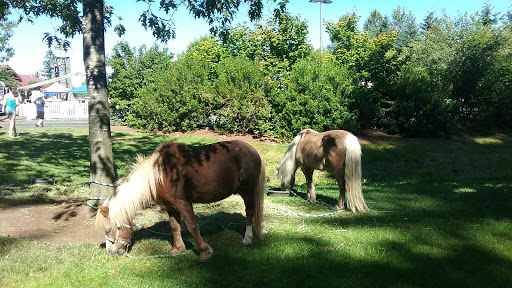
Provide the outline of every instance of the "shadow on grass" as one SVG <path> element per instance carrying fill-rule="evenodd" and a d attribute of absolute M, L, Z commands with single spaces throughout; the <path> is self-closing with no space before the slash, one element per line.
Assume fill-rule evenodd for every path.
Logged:
<path fill-rule="evenodd" d="M 196 216 L 200 231 L 201 236 L 205 238 L 216 235 L 224 231 L 231 231 L 240 236 L 240 243 L 242 240 L 245 232 L 246 218 L 237 213 L 218 212 L 210 215 L 200 216 Z M 152 239 L 168 241 L 172 247 L 173 241 L 173 234 L 168 221 L 162 221 L 133 232 L 132 237 L 132 247 L 137 244 L 137 242 L 148 239 Z M 182 232 L 181 233 L 187 249 L 194 251 L 198 256 L 199 252 L 196 248 L 194 240 L 183 221 L 182 222 Z"/>
<path fill-rule="evenodd" d="M 512 244 L 509 239 L 512 228 L 512 150 L 510 138 L 486 144 L 466 139 L 444 140 L 402 140 L 383 143 L 374 142 L 363 147 L 363 170 L 365 198 L 372 212 L 358 214 L 344 212 L 333 217 L 298 219 L 282 217 L 287 225 L 302 221 L 321 230 L 328 226 L 327 231 L 344 227 L 351 235 L 336 236 L 336 242 L 330 239 L 331 235 L 313 235 L 305 233 L 282 233 L 274 230 L 264 241 L 256 241 L 251 247 L 243 247 L 240 243 L 245 228 L 245 219 L 241 214 L 220 213 L 199 217 L 200 232 L 215 249 L 214 257 L 205 263 L 183 259 L 160 259 L 149 265 L 138 265 L 135 277 L 152 277 L 172 281 L 179 277 L 183 287 L 429 287 L 512 287 Z M 45 145 L 59 142 L 49 155 L 43 153 L 40 164 L 47 160 L 55 164 L 68 165 L 69 170 L 78 169 L 83 165 L 73 162 L 88 161 L 88 148 L 67 147 L 77 142 L 87 147 L 87 137 L 63 134 L 47 136 L 54 140 L 32 147 L 21 146 L 17 138 L 8 149 L 20 150 L 35 157 Z M 115 160 L 123 164 L 132 163 L 137 153 L 147 155 L 170 138 L 149 136 L 136 137 L 135 143 L 126 146 L 122 142 L 122 138 L 133 139 L 131 134 L 117 133 L 119 142 L 114 142 Z M 336 184 L 317 184 L 317 199 L 332 205 L 336 203 L 339 192 Z M 172 243 L 172 236 L 139 231 L 134 233 L 134 243 L 147 239 L 160 239 Z M 170 233 L 167 220 L 147 228 Z M 12 241 L 0 238 L 0 246 L 13 245 Z M 72 153 L 70 160 L 57 161 L 53 155 L 66 159 L 67 153 Z M 187 229 L 182 227 L 184 239 L 191 239 Z M 0 149 L 2 157 L 9 151 L 3 145 Z M 305 186 L 298 187 L 300 196 L 304 196 Z M 4 173 L 12 175 L 10 171 L 0 169 L 0 178 Z M 229 241 L 223 241 L 222 236 L 227 233 Z M 187 248 L 192 248 L 191 242 L 186 242 Z M 88 181 L 88 166 L 86 174 L 83 178 Z M 23 176 L 19 180 L 28 179 L 28 174 Z M 192 144 L 204 144 L 198 140 Z M 311 205 L 304 201 L 303 207 Z"/>
<path fill-rule="evenodd" d="M 365 176 L 364 191 L 371 212 L 360 214 L 346 212 L 334 217 L 325 217 L 303 220 L 324 227 L 341 228 L 362 233 L 341 241 L 338 249 L 323 236 L 316 236 L 276 233 L 250 247 L 239 249 L 216 243 L 214 257 L 206 263 L 192 263 L 192 269 L 184 271 L 184 278 L 197 279 L 187 284 L 211 287 L 435 287 L 511 287 L 512 259 L 510 237 L 512 214 L 512 193 L 510 143 L 484 144 L 463 139 L 454 143 L 447 141 L 426 141 L 425 145 L 412 140 L 386 149 L 366 147 L 363 170 Z M 339 194 L 337 184 L 317 184 L 317 199 L 330 205 L 335 204 Z M 162 264 L 160 272 L 150 272 L 158 277 L 171 279 L 173 271 Z M 305 185 L 297 186 L 299 196 L 305 198 Z M 352 245 L 363 246 L 361 253 L 348 248 Z M 218 229 L 208 236 L 214 238 L 225 230 Z M 243 231 L 243 220 L 236 232 L 241 236 Z M 297 199 L 305 208 L 311 204 Z M 292 219 L 286 222 L 300 221 Z"/>
<path fill-rule="evenodd" d="M 216 246 L 214 257 L 205 263 L 180 261 L 188 268 L 176 272 L 176 267 L 163 260 L 157 269 L 143 267 L 139 274 L 151 273 L 154 278 L 173 280 L 179 275 L 184 286 L 193 285 L 204 287 L 409 287 L 488 287 L 491 282 L 493 287 L 510 287 L 511 281 L 506 272 L 512 267 L 511 261 L 500 255 L 469 244 L 463 244 L 457 247 L 448 255 L 426 255 L 417 252 L 413 243 L 398 243 L 394 241 L 383 241 L 380 245 L 387 255 L 378 259 L 356 255 L 344 250 L 330 251 L 330 244 L 319 238 L 284 235 L 276 235 L 269 239 L 274 250 L 264 249 L 267 244 L 263 242 L 240 249 L 233 249 L 229 247 Z M 301 253 L 289 253 L 289 245 L 301 248 Z M 480 265 L 470 265 L 477 260 Z M 181 260 L 169 260 L 175 263 Z"/>
<path fill-rule="evenodd" d="M 454 183 L 437 184 L 430 187 L 426 182 L 389 184 L 369 187 L 367 200 L 372 203 L 372 212 L 357 214 L 347 212 L 335 217 L 322 217 L 305 220 L 323 227 L 343 228 L 365 234 L 363 230 L 376 235 L 375 237 L 353 235 L 347 239 L 342 239 L 339 248 L 325 237 L 272 232 L 264 241 L 256 241 L 252 246 L 244 247 L 239 243 L 243 236 L 246 218 L 236 213 L 217 213 L 198 218 L 201 234 L 215 250 L 214 257 L 205 263 L 185 260 L 172 260 L 188 267 L 179 273 L 184 280 L 184 285 L 211 287 L 419 287 L 489 287 L 511 287 L 512 277 L 508 275 L 512 268 L 512 255 L 507 250 L 510 246 L 511 213 L 510 200 L 511 185 L 496 184 Z M 159 270 L 140 271 L 162 279 L 175 279 L 177 272 L 162 260 Z M 157 239 L 168 241 L 172 246 L 172 236 L 156 234 L 141 230 L 134 233 L 134 242 L 146 239 Z M 171 233 L 167 220 L 147 228 L 163 233 Z M 336 194 L 337 185 L 319 185 L 319 193 L 329 189 L 327 195 Z M 193 240 L 187 230 L 182 226 L 187 248 L 194 250 Z M 368 246 L 359 252 L 343 247 Z M 327 202 L 335 203 L 335 199 L 325 196 L 321 196 Z M 222 235 L 227 233 L 230 240 L 224 241 Z M 291 222 L 296 221 L 296 216 L 289 216 Z M 399 235 L 387 236 L 388 231 Z M 389 208 L 395 211 L 383 211 Z M 311 205 L 304 201 L 304 206 Z"/>
<path fill-rule="evenodd" d="M 87 129 L 64 129 L 52 128 L 51 132 L 37 129 L 30 130 L 15 138 L 7 138 L 4 130 L 0 130 L 0 200 L 3 206 L 37 203 L 44 203 L 52 200 L 48 195 L 48 191 L 58 190 L 60 194 L 70 190 L 76 189 L 77 185 L 88 185 L 90 177 L 90 156 Z M 187 140 L 194 145 L 200 145 L 213 142 L 210 138 L 203 141 L 197 138 L 183 139 L 175 137 L 150 135 L 138 133 L 114 132 L 112 133 L 113 145 L 113 156 L 115 164 L 115 170 L 118 178 L 128 174 L 131 164 L 135 162 L 138 154 L 145 156 L 150 155 L 158 145 L 165 142 L 177 140 Z M 58 184 L 44 187 L 40 185 L 31 185 L 31 179 L 50 178 L 58 180 Z M 21 198 L 22 194 L 26 194 L 25 198 Z M 64 131 L 72 131 L 68 133 Z"/>

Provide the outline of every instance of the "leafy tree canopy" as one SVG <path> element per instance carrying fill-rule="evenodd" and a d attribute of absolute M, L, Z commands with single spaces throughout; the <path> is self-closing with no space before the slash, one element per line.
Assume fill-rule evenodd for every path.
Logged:
<path fill-rule="evenodd" d="M 16 21 L 8 21 L 10 20 L 0 18 L 0 62 L 4 62 L 9 60 L 13 55 L 14 57 L 14 49 L 9 45 L 9 41 L 10 39 L 13 35 L 13 30 L 17 25 L 20 22 Z"/>
<path fill-rule="evenodd" d="M 139 21 L 144 28 L 151 30 L 154 36 L 164 43 L 176 37 L 173 15 L 179 7 L 183 6 L 196 18 L 204 18 L 211 26 L 210 33 L 225 38 L 228 34 L 228 27 L 237 12 L 242 5 L 249 5 L 248 16 L 251 21 L 261 18 L 262 0 L 223 0 L 215 1 L 193 0 L 184 1 L 172 0 L 161 0 L 157 6 L 154 0 L 137 0 L 147 4 L 147 8 L 139 15 Z M 45 33 L 44 39 L 49 46 L 56 45 L 65 50 L 69 48 L 70 43 L 66 38 L 73 37 L 82 32 L 81 0 L 70 0 L 66 1 L 56 0 L 2 0 L 0 4 L 0 20 L 5 20 L 12 10 L 20 11 L 20 18 L 30 22 L 40 16 L 46 16 L 56 19 L 61 19 L 62 21 L 55 31 Z M 115 7 L 106 1 L 104 8 L 104 22 L 106 27 L 111 27 L 115 17 L 121 20 L 114 27 L 115 32 L 121 37 L 126 30 L 122 23 L 122 19 L 115 14 Z"/>

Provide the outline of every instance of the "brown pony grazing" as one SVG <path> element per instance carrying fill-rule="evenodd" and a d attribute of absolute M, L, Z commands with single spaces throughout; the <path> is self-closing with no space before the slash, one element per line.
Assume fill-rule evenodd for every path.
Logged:
<path fill-rule="evenodd" d="M 263 159 L 253 147 L 243 141 L 227 141 L 203 146 L 191 146 L 181 143 L 170 142 L 160 145 L 148 159 L 140 159 L 126 178 L 121 180 L 114 193 L 97 211 L 96 226 L 105 232 L 108 253 L 124 254 L 130 242 L 131 231 L 130 226 L 136 212 L 144 208 L 153 201 L 167 210 L 169 217 L 169 222 L 173 232 L 173 248 L 170 254 L 178 254 L 186 251 L 181 235 L 181 217 L 194 238 L 202 260 L 212 256 L 212 248 L 201 238 L 192 203 L 209 203 L 222 200 L 233 194 L 239 194 L 244 200 L 247 222 L 243 243 L 249 245 L 252 241 L 254 225 L 255 234 L 259 237 L 266 233 L 263 212 L 263 201 L 265 185 L 265 169 Z"/>
<path fill-rule="evenodd" d="M 316 203 L 316 197 L 315 188 L 312 182 L 314 169 L 321 170 L 330 169 L 338 183 L 340 194 L 338 202 L 334 209 L 340 210 L 344 209 L 345 197 L 346 196 L 347 208 L 354 212 L 363 212 L 369 210 L 363 198 L 361 183 L 361 149 L 357 138 L 349 132 L 342 130 L 335 130 L 319 133 L 310 129 L 305 129 L 296 136 L 289 146 L 280 164 L 276 170 L 276 175 L 280 180 L 282 188 L 287 190 L 293 188 L 295 180 L 295 171 L 300 167 L 305 176 L 307 184 L 307 199 L 312 203 Z"/>

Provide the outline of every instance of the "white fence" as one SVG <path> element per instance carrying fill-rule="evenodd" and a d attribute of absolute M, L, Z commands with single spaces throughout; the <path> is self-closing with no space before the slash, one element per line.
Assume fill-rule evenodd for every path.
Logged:
<path fill-rule="evenodd" d="M 45 119 L 84 119 L 88 118 L 88 103 L 80 101 L 47 101 L 45 109 Z M 19 115 L 27 118 L 28 119 L 36 119 L 36 108 L 35 104 L 31 103 L 27 103 L 25 104 L 21 104 L 18 109 Z"/>

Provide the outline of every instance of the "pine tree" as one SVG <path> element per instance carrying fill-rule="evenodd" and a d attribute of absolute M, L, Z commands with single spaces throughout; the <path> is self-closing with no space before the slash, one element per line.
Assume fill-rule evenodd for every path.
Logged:
<path fill-rule="evenodd" d="M 52 74 L 51 59 L 55 56 L 52 50 L 50 48 L 46 53 L 43 63 L 43 69 L 40 70 L 41 76 L 44 80 L 47 80 L 52 78 Z"/>

